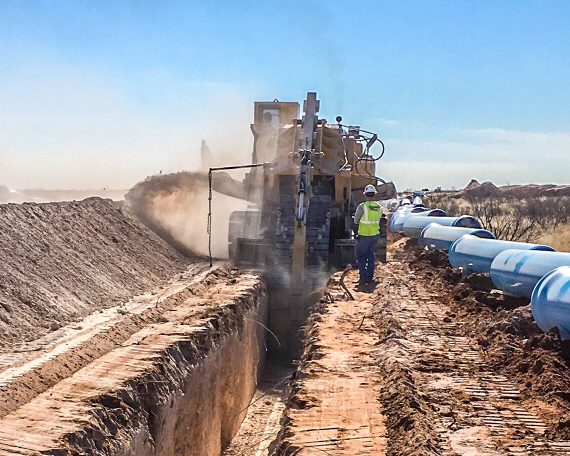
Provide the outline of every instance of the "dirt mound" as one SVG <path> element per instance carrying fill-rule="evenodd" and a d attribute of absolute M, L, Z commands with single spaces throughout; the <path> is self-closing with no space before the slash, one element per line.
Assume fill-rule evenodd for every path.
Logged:
<path fill-rule="evenodd" d="M 481 184 L 475 179 L 471 179 L 471 180 L 467 185 L 465 188 L 465 190 L 469 190 L 480 187 Z"/>
<path fill-rule="evenodd" d="M 540 184 L 529 184 L 509 185 L 498 187 L 490 181 L 480 183 L 473 178 L 466 187 L 452 196 L 455 198 L 491 198 L 502 197 L 518 199 L 523 198 L 560 197 L 565 197 L 570 196 L 570 185 Z"/>
<path fill-rule="evenodd" d="M 35 339 L 64 324 L 78 319 L 97 309 L 113 306 L 157 285 L 185 268 L 189 260 L 178 253 L 148 229 L 121 204 L 97 198 L 91 198 L 80 202 L 50 203 L 37 204 L 33 203 L 0 205 L 0 336 L 0 351 L 12 351 L 14 344 Z"/>
<path fill-rule="evenodd" d="M 501 194 L 503 196 L 514 198 L 536 198 L 544 196 L 547 196 L 548 193 L 556 190 L 558 186 L 551 184 L 540 185 L 538 184 L 527 184 L 523 185 L 514 185 L 504 186 L 500 188 Z"/>
<path fill-rule="evenodd" d="M 557 197 L 566 196 L 566 197 L 570 196 L 570 185 L 560 185 L 562 186 L 557 186 L 553 188 L 547 189 L 544 192 L 544 196 L 550 196 Z"/>
<path fill-rule="evenodd" d="M 448 316 L 449 321 L 458 318 L 465 322 L 463 329 L 465 334 L 475 339 L 486 354 L 487 362 L 505 375 L 518 383 L 526 399 L 544 401 L 556 406 L 566 418 L 560 418 L 560 414 L 550 412 L 549 433 L 557 438 L 570 439 L 570 400 L 570 344 L 561 340 L 556 330 L 545 335 L 536 324 L 532 315 L 528 299 L 509 297 L 493 289 L 488 274 L 475 274 L 465 277 L 442 262 L 446 252 L 430 252 L 410 250 L 403 252 L 399 260 L 409 262 L 418 275 L 428 280 L 432 286 L 439 288 L 441 299 L 447 301 L 453 310 Z"/>
<path fill-rule="evenodd" d="M 501 193 L 500 189 L 491 182 L 484 182 L 480 184 L 477 181 L 477 185 L 472 184 L 475 181 L 471 181 L 469 185 L 461 192 L 456 195 L 456 197 L 473 198 L 485 198 L 496 197 Z"/>

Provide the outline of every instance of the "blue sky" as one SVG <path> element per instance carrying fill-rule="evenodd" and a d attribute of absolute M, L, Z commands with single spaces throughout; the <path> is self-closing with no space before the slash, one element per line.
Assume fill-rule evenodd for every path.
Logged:
<path fill-rule="evenodd" d="M 439 0 L 325 2 L 297 1 L 66 1 L 0 1 L 0 182 L 16 187 L 126 187 L 159 170 L 169 171 L 195 167 L 201 138 L 206 138 L 214 152 L 227 155 L 230 162 L 246 161 L 251 151 L 250 128 L 253 100 L 302 100 L 308 90 L 318 91 L 323 115 L 331 121 L 339 113 L 348 121 L 379 132 L 388 149 L 378 174 L 402 187 L 462 186 L 472 177 L 499 183 L 548 182 L 567 183 L 570 141 L 570 31 L 570 1 L 484 1 Z"/>

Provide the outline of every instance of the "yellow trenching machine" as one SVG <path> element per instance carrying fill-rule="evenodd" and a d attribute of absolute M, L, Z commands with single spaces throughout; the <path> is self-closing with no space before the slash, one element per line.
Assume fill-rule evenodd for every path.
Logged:
<path fill-rule="evenodd" d="M 355 242 L 352 235 L 352 217 L 357 206 L 363 199 L 363 188 L 368 184 L 376 184 L 379 199 L 388 199 L 396 196 L 395 186 L 376 177 L 376 162 L 384 155 L 384 145 L 377 135 L 356 126 L 344 126 L 340 116 L 333 125 L 318 117 L 320 103 L 315 92 L 309 92 L 303 106 L 303 117 L 300 116 L 300 105 L 296 102 L 254 102 L 254 122 L 251 126 L 254 138 L 251 170 L 246 175 L 243 182 L 233 181 L 225 174 L 211 173 L 235 167 L 210 168 L 210 181 L 214 190 L 240 197 L 252 203 L 251 210 L 233 212 L 230 217 L 229 236 L 230 258 L 235 264 L 264 269 L 268 274 L 270 286 L 287 293 L 273 293 L 272 302 L 277 295 L 284 298 L 270 304 L 270 328 L 289 345 L 296 339 L 297 324 L 306 319 L 306 296 L 322 285 L 322 281 L 330 266 L 342 267 L 353 262 Z M 373 155 L 371 149 L 374 144 L 379 152 Z"/>

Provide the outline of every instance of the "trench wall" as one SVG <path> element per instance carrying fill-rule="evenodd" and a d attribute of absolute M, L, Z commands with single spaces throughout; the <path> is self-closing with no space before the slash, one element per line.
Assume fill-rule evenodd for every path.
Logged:
<path fill-rule="evenodd" d="M 145 327 L 117 349 L 107 354 L 0 420 L 0 456 L 11 454 L 32 455 L 47 454 L 59 456 L 84 454 L 118 456 L 219 455 L 238 430 L 255 390 L 265 357 L 265 325 L 267 309 L 267 292 L 260 277 L 241 274 L 234 271 L 221 278 L 223 283 L 214 285 L 208 290 L 188 299 L 177 308 L 164 314 L 162 322 Z"/>
<path fill-rule="evenodd" d="M 261 372 L 264 359 L 264 328 L 256 322 L 265 321 L 266 302 L 262 301 L 244 315 L 240 329 L 226 336 L 221 344 L 213 349 L 190 373 L 185 382 L 182 390 L 170 396 L 159 409 L 149 429 L 155 442 L 144 453 L 151 456 L 182 455 L 218 455 L 228 445 L 240 426 L 247 412 L 247 407 L 255 391 L 258 377 Z M 133 456 L 143 453 L 133 452 Z"/>

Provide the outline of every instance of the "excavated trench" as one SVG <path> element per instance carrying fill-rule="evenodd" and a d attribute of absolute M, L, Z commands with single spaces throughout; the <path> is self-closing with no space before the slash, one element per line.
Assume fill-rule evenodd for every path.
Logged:
<path fill-rule="evenodd" d="M 225 456 L 358 455 L 560 455 L 570 453 L 568 359 L 555 334 L 540 334 L 525 303 L 497 301 L 476 283 L 459 278 L 436 253 L 433 258 L 400 241 L 390 245 L 391 262 L 377 267 L 378 286 L 369 290 L 354 289 L 355 273 L 332 275 L 306 322 L 299 365 L 278 361 L 270 349 L 276 335 L 267 329 L 271 309 L 283 310 L 260 276 L 220 262 L 211 267 L 204 259 L 183 257 L 118 204 L 97 199 L 76 203 L 0 206 L 0 335 L 0 455 Z M 292 326 L 277 330 L 297 334 Z"/>
<path fill-rule="evenodd" d="M 157 455 L 216 455 L 229 444 L 245 416 L 265 359 L 265 324 L 267 308 L 267 293 L 259 277 L 219 266 L 187 281 L 162 302 L 138 300 L 139 307 L 127 307 L 86 335 L 68 336 L 42 349 L 41 354 L 3 371 L 0 385 L 5 400 L 0 421 L 0 455 L 27 454 L 74 455 L 78 454 Z M 143 301 L 153 310 L 160 307 L 160 312 L 143 312 L 140 308 Z"/>
<path fill-rule="evenodd" d="M 243 454 L 235 449 L 257 444 L 256 451 L 272 440 L 267 433 L 265 443 L 259 440 L 259 427 L 272 428 L 261 417 L 272 415 L 277 434 L 284 391 L 291 368 L 270 361 L 266 370 L 268 293 L 261 277 L 219 262 L 211 267 L 201 258 L 184 258 L 129 214 L 120 204 L 93 198 L 82 203 L 0 206 L 0 223 L 4 261 L 0 266 L 0 336 L 0 455 L 219 455 L 227 448 L 226 454 Z M 102 283 L 92 284 L 87 277 L 97 277 Z M 136 248 L 141 241 L 146 245 L 142 251 Z"/>

